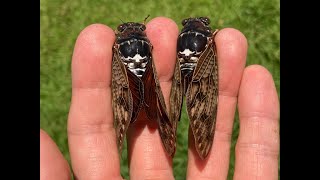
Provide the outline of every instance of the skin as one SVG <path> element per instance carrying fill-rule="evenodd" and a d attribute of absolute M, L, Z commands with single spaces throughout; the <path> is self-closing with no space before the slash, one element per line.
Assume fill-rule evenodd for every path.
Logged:
<path fill-rule="evenodd" d="M 279 101 L 272 76 L 268 70 L 261 66 L 255 65 L 245 67 L 247 51 L 247 41 L 245 37 L 240 31 L 230 28 L 226 28 L 219 31 L 215 39 L 217 46 L 219 69 L 219 99 L 216 132 L 212 148 L 206 160 L 201 161 L 196 153 L 192 136 L 189 136 L 189 144 L 187 178 L 193 180 L 208 179 L 223 180 L 227 179 L 233 122 L 236 108 L 238 106 L 240 121 L 240 129 L 239 136 L 236 146 L 236 156 L 234 176 L 234 180 L 263 179 L 278 179 L 279 137 Z M 75 45 L 72 60 L 72 98 L 68 121 L 68 140 L 73 172 L 77 179 L 94 180 L 112 179 L 121 180 L 119 156 L 117 151 L 115 131 L 113 127 L 113 119 L 111 101 L 111 72 L 112 46 L 115 39 L 114 31 L 105 25 L 93 24 L 84 29 L 79 35 Z M 130 175 L 130 179 L 163 179 L 167 180 L 174 179 L 172 167 L 172 159 L 167 156 L 160 139 L 156 124 L 139 117 L 137 121 L 128 130 L 128 144 Z M 175 22 L 165 17 L 158 17 L 151 20 L 147 25 L 147 35 L 153 45 L 153 55 L 161 87 L 167 104 L 169 100 L 169 96 L 176 57 L 176 42 L 171 39 L 177 39 L 179 31 Z M 54 142 L 44 131 L 40 130 L 40 180 L 55 179 L 70 179 L 71 175 L 69 166 Z"/>

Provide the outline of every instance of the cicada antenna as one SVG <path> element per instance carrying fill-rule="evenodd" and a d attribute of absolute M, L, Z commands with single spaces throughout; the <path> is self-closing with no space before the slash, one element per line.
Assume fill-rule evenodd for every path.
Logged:
<path fill-rule="evenodd" d="M 119 18 L 122 23 L 126 23 L 120 18 Z"/>
<path fill-rule="evenodd" d="M 149 14 L 144 20 L 144 24 L 146 24 L 146 20 L 151 16 Z"/>

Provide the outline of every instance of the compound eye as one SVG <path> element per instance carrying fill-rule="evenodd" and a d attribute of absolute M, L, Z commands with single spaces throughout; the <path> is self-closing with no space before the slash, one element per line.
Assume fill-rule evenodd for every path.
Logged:
<path fill-rule="evenodd" d="M 118 31 L 122 32 L 126 27 L 125 25 L 120 25 L 117 27 Z"/>
<path fill-rule="evenodd" d="M 202 17 L 201 20 L 205 25 L 209 25 L 210 23 L 210 19 L 206 17 Z"/>
<path fill-rule="evenodd" d="M 187 23 L 189 19 L 184 19 L 183 21 L 182 19 L 182 24 L 183 26 Z"/>
<path fill-rule="evenodd" d="M 143 31 L 146 29 L 146 26 L 142 24 L 140 27 L 140 30 Z"/>

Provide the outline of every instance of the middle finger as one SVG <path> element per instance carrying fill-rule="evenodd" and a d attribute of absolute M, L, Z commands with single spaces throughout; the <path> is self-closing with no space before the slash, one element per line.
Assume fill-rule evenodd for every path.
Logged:
<path fill-rule="evenodd" d="M 136 122 L 129 127 L 128 132 L 128 142 L 130 174 L 130 179 L 165 179 L 167 180 L 174 179 L 172 169 L 172 158 L 167 155 L 163 147 L 157 127 L 157 122 L 146 119 L 141 116 L 137 118 Z M 167 106 L 168 106 L 171 83 L 171 79 L 173 74 L 176 55 L 176 42 L 173 40 L 177 39 L 178 33 L 177 25 L 171 20 L 167 18 L 160 17 L 152 19 L 147 25 L 146 32 L 153 46 L 153 57 L 161 87 L 165 100 Z M 142 111 L 140 115 L 145 115 L 145 112 Z"/>

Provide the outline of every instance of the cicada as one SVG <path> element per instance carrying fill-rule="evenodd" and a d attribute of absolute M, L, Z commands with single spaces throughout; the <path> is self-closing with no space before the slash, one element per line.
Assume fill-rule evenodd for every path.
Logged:
<path fill-rule="evenodd" d="M 112 73 L 112 102 L 114 118 L 114 123 L 116 131 L 118 149 L 120 154 L 121 154 L 123 144 L 125 135 L 130 124 L 136 121 L 139 113 L 144 109 L 146 115 L 149 120 L 158 122 L 158 127 L 160 136 L 165 149 L 170 156 L 173 156 L 175 152 L 176 142 L 171 122 L 170 122 L 163 95 L 161 89 L 152 55 L 152 51 L 153 47 L 146 35 L 145 31 L 146 27 L 144 23 L 128 22 L 118 26 L 116 32 L 116 39 L 113 48 Z"/>
<path fill-rule="evenodd" d="M 189 119 L 191 128 L 195 142 L 195 147 L 197 152 L 201 159 L 205 159 L 208 155 L 212 146 L 213 142 L 217 114 L 218 96 L 218 65 L 216 49 L 214 38 L 218 30 L 213 31 L 209 26 L 210 22 L 209 18 L 205 17 L 201 17 L 197 18 L 188 18 L 183 20 L 182 23 L 183 27 L 178 37 L 177 44 L 177 62 L 176 62 L 170 97 L 170 118 L 174 123 L 172 124 L 176 127 L 180 118 L 183 99 L 185 96 L 186 102 L 187 112 Z"/>

